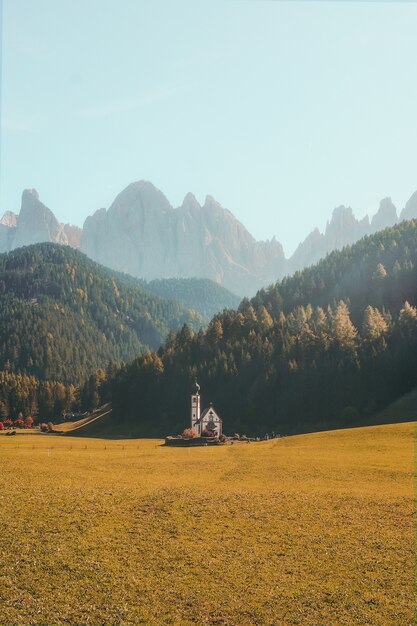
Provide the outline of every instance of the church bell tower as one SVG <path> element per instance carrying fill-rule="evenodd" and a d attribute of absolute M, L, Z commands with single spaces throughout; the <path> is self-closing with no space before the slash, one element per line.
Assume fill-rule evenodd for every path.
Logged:
<path fill-rule="evenodd" d="M 200 403 L 200 386 L 195 379 L 195 391 L 193 395 L 191 395 L 191 428 L 195 429 L 198 435 L 201 435 L 200 430 L 200 422 L 199 424 L 201 410 Z"/>

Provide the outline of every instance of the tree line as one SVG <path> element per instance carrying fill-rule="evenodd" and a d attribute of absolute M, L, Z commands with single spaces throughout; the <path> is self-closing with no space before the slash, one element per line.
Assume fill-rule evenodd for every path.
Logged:
<path fill-rule="evenodd" d="M 107 353 L 100 364 L 109 363 L 107 369 L 97 367 L 92 372 L 91 361 L 85 365 L 83 380 L 54 380 L 51 366 L 49 380 L 45 380 L 45 368 L 40 375 L 16 371 L 10 359 L 6 358 L 0 380 L 0 409 L 2 415 L 33 414 L 44 421 L 60 415 L 63 411 L 92 409 L 106 402 L 112 401 L 114 418 L 123 430 L 145 435 L 163 435 L 182 431 L 189 421 L 189 397 L 196 377 L 201 385 L 204 407 L 212 401 L 223 419 L 226 432 L 237 432 L 256 435 L 271 431 L 286 433 L 321 427 L 364 423 L 377 411 L 416 386 L 417 361 L 415 357 L 417 345 L 417 221 L 402 223 L 329 255 L 316 265 L 262 290 L 252 299 L 243 299 L 237 309 L 227 309 L 213 317 L 205 330 L 185 323 L 178 332 L 171 329 L 163 346 L 155 350 L 142 351 L 130 364 Z M 30 327 L 36 341 L 44 341 L 45 360 L 64 373 L 70 362 L 63 351 L 61 362 L 48 354 L 48 336 L 37 322 Z M 86 335 L 77 335 L 77 330 L 70 324 L 75 351 L 84 340 L 88 351 L 96 349 Z M 16 337 L 24 332 L 25 324 L 17 325 Z M 115 314 L 109 302 L 106 316 Z M 37 290 L 37 302 L 41 301 L 41 292 Z M 37 307 L 29 303 L 35 316 Z M 57 330 L 67 338 L 63 327 Z"/>
<path fill-rule="evenodd" d="M 163 348 L 142 355 L 130 364 L 121 366 L 107 383 L 116 419 L 143 434 L 162 434 L 181 430 L 188 423 L 190 393 L 195 376 L 201 385 L 205 405 L 212 401 L 224 419 L 226 430 L 260 434 L 268 430 L 291 432 L 323 426 L 361 424 L 378 410 L 416 386 L 417 364 L 417 311 L 416 307 L 417 221 L 402 223 L 330 255 L 316 265 L 259 292 L 252 300 L 244 299 L 237 310 L 226 310 L 213 318 L 205 331 L 195 332 L 186 325 L 177 333 L 171 333 Z"/>
<path fill-rule="evenodd" d="M 36 423 L 43 421 L 56 420 L 78 406 L 77 389 L 73 384 L 66 385 L 58 381 L 42 381 L 32 375 L 22 374 L 16 374 L 4 369 L 0 374 L 0 421 L 4 422 L 8 419 L 16 421 L 20 415 L 24 418 L 31 416 Z"/>

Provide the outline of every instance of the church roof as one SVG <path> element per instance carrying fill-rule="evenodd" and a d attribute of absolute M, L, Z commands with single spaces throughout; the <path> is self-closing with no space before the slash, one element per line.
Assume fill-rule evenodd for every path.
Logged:
<path fill-rule="evenodd" d="M 216 416 L 221 423 L 222 421 L 222 420 L 216 411 L 213 406 L 207 407 L 209 408 L 204 409 L 200 416 L 199 420 L 196 422 L 197 424 L 201 422 L 204 417 L 210 412 L 214 415 L 212 416 Z"/>

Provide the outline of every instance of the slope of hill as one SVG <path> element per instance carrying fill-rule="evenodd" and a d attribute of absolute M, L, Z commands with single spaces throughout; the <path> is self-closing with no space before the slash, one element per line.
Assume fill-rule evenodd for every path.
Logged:
<path fill-rule="evenodd" d="M 143 282 L 143 288 L 153 293 L 162 298 L 179 302 L 184 308 L 195 310 L 208 322 L 214 315 L 226 308 L 236 308 L 240 302 L 240 298 L 219 284 L 209 279 L 203 279 L 191 278 L 187 279 L 175 278 L 170 279 L 157 279 L 148 283 Z"/>
<path fill-rule="evenodd" d="M 111 406 L 106 405 L 90 413 L 85 417 L 75 420 L 66 420 L 54 425 L 53 432 L 73 436 L 83 436 L 87 437 L 102 436 L 111 437 L 115 426 L 114 421 L 111 420 Z"/>
<path fill-rule="evenodd" d="M 0 303 L 2 314 L 0 320 L 0 363 L 13 371 L 25 371 L 43 379 L 53 379 L 77 383 L 98 367 L 105 367 L 111 361 L 129 360 L 147 348 L 158 348 L 170 330 L 177 330 L 186 322 L 196 329 L 200 327 L 202 319 L 197 313 L 188 311 L 178 303 L 164 300 L 136 286 L 126 285 L 117 274 L 98 265 L 76 250 L 55 244 L 40 244 L 22 248 L 0 256 Z"/>
<path fill-rule="evenodd" d="M 375 424 L 384 424 L 417 421 L 417 388 L 416 388 L 397 399 L 382 410 L 375 414 L 372 418 L 372 422 Z"/>
<path fill-rule="evenodd" d="M 271 430 L 288 433 L 326 426 L 358 425 L 367 421 L 376 412 L 414 388 L 417 375 L 417 221 L 410 221 L 365 238 L 353 246 L 331 254 L 317 265 L 260 292 L 251 301 L 244 299 L 236 311 L 229 310 L 215 316 L 204 333 L 195 334 L 185 327 L 156 354 L 146 354 L 116 374 L 111 386 L 115 419 L 139 423 L 143 433 L 161 434 L 182 430 L 188 421 L 190 392 L 194 378 L 199 377 L 205 406 L 212 400 L 225 421 L 227 432 L 247 432 L 261 434 Z M 137 403 L 138 394 L 141 398 L 140 408 Z"/>
<path fill-rule="evenodd" d="M 318 263 L 278 282 L 265 289 L 261 289 L 251 302 L 255 307 L 264 306 L 276 317 L 281 311 L 286 314 L 298 306 L 308 305 L 325 307 L 341 299 L 348 300 L 352 317 L 359 323 L 361 315 L 368 304 L 379 307 L 383 306 L 392 313 L 397 312 L 405 300 L 417 305 L 417 294 L 415 283 L 417 260 L 417 220 L 402 223 L 365 237 L 355 244 L 346 247 L 341 251 L 334 251 Z"/>

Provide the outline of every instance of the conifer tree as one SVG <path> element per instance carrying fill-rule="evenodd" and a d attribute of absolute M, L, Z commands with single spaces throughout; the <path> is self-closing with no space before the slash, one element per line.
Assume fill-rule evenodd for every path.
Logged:
<path fill-rule="evenodd" d="M 362 331 L 363 335 L 367 340 L 371 341 L 375 341 L 378 339 L 388 331 L 388 325 L 386 320 L 383 316 L 378 309 L 368 305 L 365 310 L 364 315 L 362 327 Z"/>
<path fill-rule="evenodd" d="M 357 330 L 353 324 L 350 318 L 349 310 L 345 302 L 341 300 L 337 307 L 332 320 L 332 336 L 337 345 L 343 350 L 353 350 L 356 345 Z"/>

